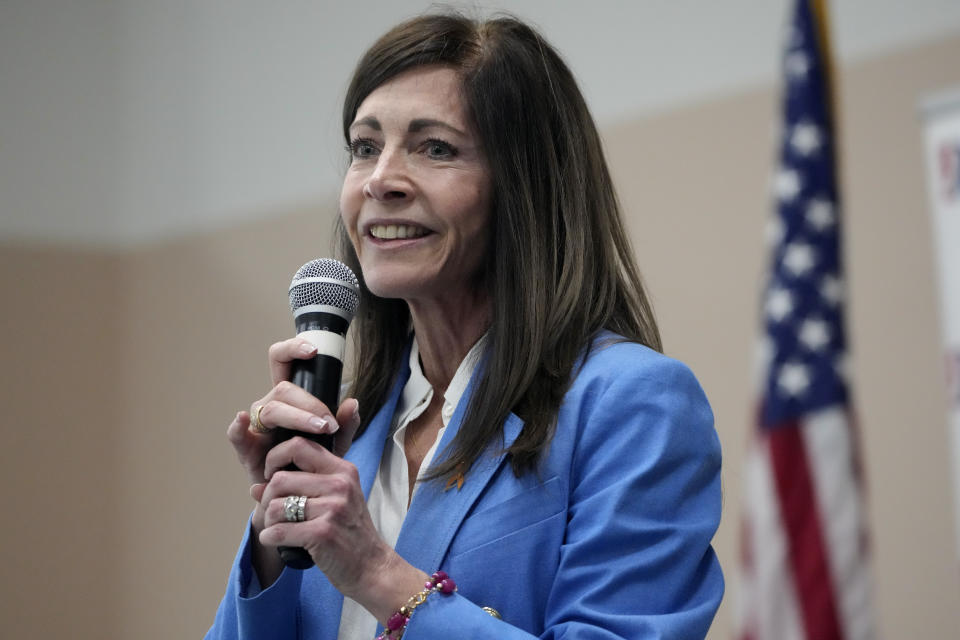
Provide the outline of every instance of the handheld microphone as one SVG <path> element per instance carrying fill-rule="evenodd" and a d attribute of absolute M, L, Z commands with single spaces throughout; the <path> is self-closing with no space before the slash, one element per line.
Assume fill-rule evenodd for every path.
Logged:
<path fill-rule="evenodd" d="M 293 277 L 289 291 L 289 299 L 298 336 L 304 338 L 317 348 L 317 355 L 307 360 L 294 360 L 291 364 L 291 382 L 306 390 L 319 399 L 335 414 L 338 406 L 347 330 L 359 304 L 359 285 L 355 274 L 345 265 L 333 259 L 317 259 L 303 265 Z M 308 552 L 302 548 L 280 546 L 279 550 L 284 563 L 291 568 L 306 569 L 314 564 Z M 277 443 L 296 436 L 305 437 L 331 450 L 334 436 L 330 434 L 313 434 L 277 428 Z"/>

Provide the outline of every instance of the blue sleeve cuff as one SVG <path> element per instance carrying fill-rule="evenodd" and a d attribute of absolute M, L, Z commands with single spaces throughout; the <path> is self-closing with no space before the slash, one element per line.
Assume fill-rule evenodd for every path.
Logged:
<path fill-rule="evenodd" d="M 299 596 L 303 572 L 285 568 L 277 580 L 266 589 L 262 589 L 251 563 L 252 528 L 249 523 L 232 569 L 227 591 L 219 609 L 213 626 L 206 637 L 210 639 L 239 640 L 269 638 L 296 638 L 300 625 Z"/>
<path fill-rule="evenodd" d="M 502 640 L 533 640 L 537 637 L 492 616 L 465 598 L 455 593 L 450 595 L 434 594 L 415 610 L 409 621 L 403 637 L 408 640 L 432 640 L 436 638 L 454 637 L 460 640 L 488 640 L 493 637 Z"/>

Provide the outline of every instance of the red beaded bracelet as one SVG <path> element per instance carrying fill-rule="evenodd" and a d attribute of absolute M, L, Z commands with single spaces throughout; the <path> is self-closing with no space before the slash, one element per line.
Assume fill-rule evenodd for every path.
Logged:
<path fill-rule="evenodd" d="M 425 589 L 411 597 L 404 606 L 389 617 L 385 630 L 374 640 L 400 640 L 415 609 L 426 601 L 427 597 L 432 593 L 437 592 L 448 595 L 458 590 L 455 583 L 444 571 L 436 571 L 425 584 Z"/>

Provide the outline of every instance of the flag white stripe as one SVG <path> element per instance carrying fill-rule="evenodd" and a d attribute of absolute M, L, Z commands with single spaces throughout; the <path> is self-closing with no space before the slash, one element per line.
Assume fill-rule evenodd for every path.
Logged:
<path fill-rule="evenodd" d="M 841 627 L 845 640 L 862 640 L 874 637 L 870 570 L 866 559 L 864 515 L 858 478 L 854 475 L 855 459 L 853 436 L 846 411 L 840 406 L 807 415 L 803 420 L 802 435 L 804 439 L 820 516 L 821 529 L 825 538 L 833 586 Z"/>
<path fill-rule="evenodd" d="M 777 638 L 781 640 L 805 640 L 804 628 L 798 608 L 798 600 L 789 565 L 788 548 L 766 440 L 761 436 L 749 446 L 745 470 L 746 504 L 752 505 L 746 515 L 751 533 L 748 543 L 752 564 L 746 571 L 750 585 L 744 601 L 749 610 L 743 609 L 741 613 L 750 623 L 741 628 L 753 628 L 755 638 Z"/>

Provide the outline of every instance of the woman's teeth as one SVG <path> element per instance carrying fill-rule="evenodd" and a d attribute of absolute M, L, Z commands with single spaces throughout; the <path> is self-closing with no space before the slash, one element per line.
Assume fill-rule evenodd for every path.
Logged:
<path fill-rule="evenodd" d="M 419 226 L 409 225 L 374 225 L 370 227 L 370 234 L 377 239 L 398 239 L 415 238 L 423 236 L 427 234 L 428 230 Z"/>

